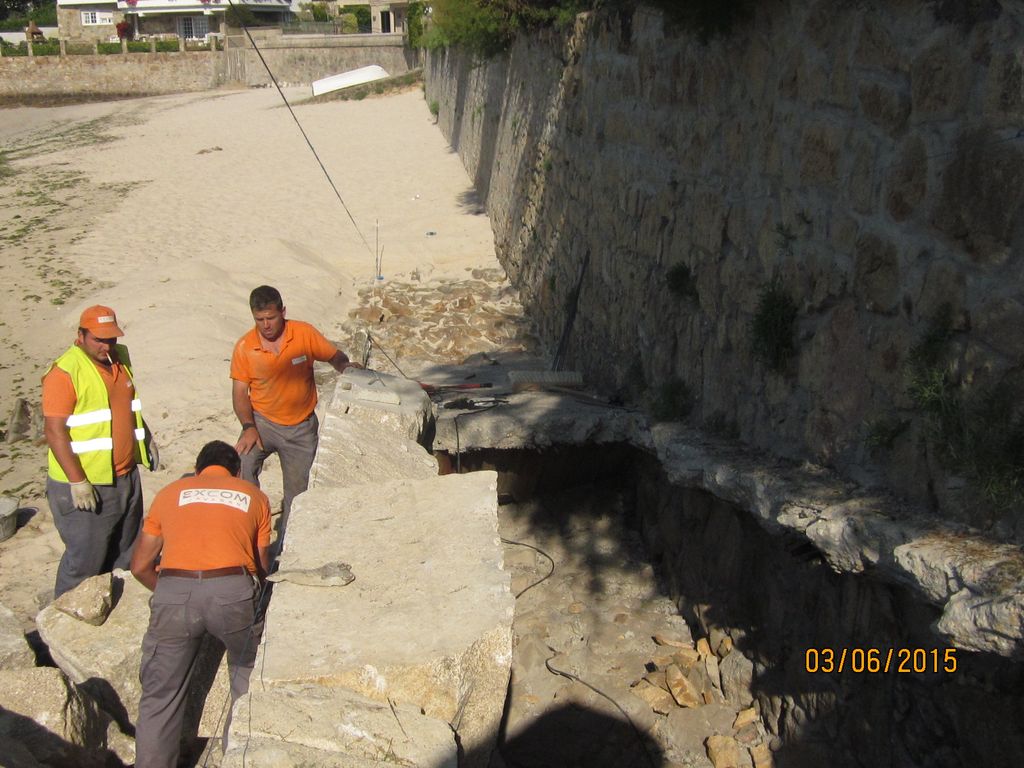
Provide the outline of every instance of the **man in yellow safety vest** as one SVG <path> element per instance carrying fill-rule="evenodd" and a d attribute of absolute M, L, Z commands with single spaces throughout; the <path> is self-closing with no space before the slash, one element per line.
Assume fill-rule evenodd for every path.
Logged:
<path fill-rule="evenodd" d="M 138 463 L 154 470 L 153 446 L 144 423 L 127 348 L 115 342 L 123 335 L 112 308 L 92 305 L 81 314 L 76 342 L 54 362 L 43 378 L 42 395 L 45 436 L 49 447 L 48 460 L 47 496 L 54 523 L 66 547 L 56 576 L 55 597 L 65 593 L 88 577 L 117 568 L 127 568 L 144 509 Z"/>

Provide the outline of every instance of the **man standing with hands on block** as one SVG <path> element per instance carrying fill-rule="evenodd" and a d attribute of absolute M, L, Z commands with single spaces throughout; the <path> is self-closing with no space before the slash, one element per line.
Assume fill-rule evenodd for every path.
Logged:
<path fill-rule="evenodd" d="M 196 460 L 194 476 L 186 476 L 166 486 L 156 496 L 139 535 L 131 561 L 131 571 L 138 581 L 152 591 L 150 623 L 143 640 L 140 676 L 142 691 L 136 728 L 136 768 L 176 768 L 187 699 L 195 661 L 205 634 L 212 634 L 224 644 L 228 657 L 231 704 L 247 691 L 263 627 L 259 614 L 257 577 L 262 582 L 270 566 L 270 515 L 268 498 L 256 486 L 239 478 L 240 458 L 233 447 L 219 440 L 205 444 Z M 230 706 L 224 727 L 225 747 L 230 717 Z"/>
<path fill-rule="evenodd" d="M 234 411 L 241 424 L 242 432 L 236 446 L 242 460 L 242 478 L 258 484 L 265 457 L 277 452 L 281 464 L 283 479 L 282 517 L 279 531 L 283 535 L 294 497 L 307 489 L 309 472 L 317 449 L 319 423 L 314 411 L 317 401 L 317 393 L 313 373 L 313 361 L 327 362 L 340 373 L 349 367 L 361 368 L 309 323 L 286 319 L 286 311 L 280 294 L 274 287 L 263 285 L 252 290 L 249 304 L 256 325 L 236 343 L 231 361 L 232 397 Z"/>
<path fill-rule="evenodd" d="M 96 305 L 81 312 L 76 342 L 55 361 L 43 378 L 42 393 L 44 432 L 49 449 L 46 494 L 55 525 L 66 548 L 57 570 L 55 598 L 68 591 L 89 577 L 127 566 L 143 514 L 142 489 L 137 464 L 155 469 L 155 447 L 148 436 L 136 390 L 128 350 L 116 340 L 123 335 L 112 308 Z"/>

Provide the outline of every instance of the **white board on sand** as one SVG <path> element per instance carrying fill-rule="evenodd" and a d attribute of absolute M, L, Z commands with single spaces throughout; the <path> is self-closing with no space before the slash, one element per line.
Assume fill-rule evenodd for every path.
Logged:
<path fill-rule="evenodd" d="M 314 96 L 348 87 L 365 83 L 388 77 L 388 73 L 381 67 L 377 65 L 370 65 L 317 80 L 312 83 L 312 92 Z"/>

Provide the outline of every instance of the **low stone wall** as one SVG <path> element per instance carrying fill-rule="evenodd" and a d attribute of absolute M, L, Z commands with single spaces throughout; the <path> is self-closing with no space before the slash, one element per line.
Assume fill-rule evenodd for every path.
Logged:
<path fill-rule="evenodd" d="M 133 53 L 125 55 L 78 55 L 70 56 L 0 57 L 0 98 L 15 98 L 20 96 L 127 95 L 141 96 L 207 90 L 230 84 L 249 86 L 269 85 L 271 81 L 255 50 L 244 39 L 228 38 L 228 50 L 212 52 Z M 256 42 L 279 84 L 307 85 L 316 79 L 376 63 L 393 75 L 407 73 L 418 62 L 418 54 L 405 49 L 401 36 L 340 36 L 336 38 L 321 36 L 279 36 L 275 39 L 261 39 Z"/>
<path fill-rule="evenodd" d="M 129 95 L 141 96 L 207 90 L 217 87 L 222 82 L 223 54 L 208 52 L 108 55 L 9 57 L 0 58 L 0 97 L 13 98 L 26 96 Z"/>

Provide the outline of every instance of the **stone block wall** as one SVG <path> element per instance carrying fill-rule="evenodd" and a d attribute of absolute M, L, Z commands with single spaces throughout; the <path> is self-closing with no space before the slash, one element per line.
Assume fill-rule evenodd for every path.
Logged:
<path fill-rule="evenodd" d="M 753 19 L 706 45 L 644 6 L 629 14 L 603 12 L 580 16 L 573 30 L 532 35 L 483 65 L 451 51 L 429 57 L 426 99 L 438 104 L 440 125 L 468 168 L 490 212 L 498 254 L 552 352 L 576 309 L 566 362 L 607 390 L 650 402 L 673 391 L 691 394 L 690 421 L 792 459 L 819 462 L 865 484 L 890 486 L 914 503 L 1000 535 L 1024 539 L 1021 505 L 982 494 L 990 465 L 972 461 L 970 427 L 995 423 L 992 437 L 1005 437 L 1017 414 L 1004 398 L 999 412 L 981 413 L 993 391 L 1020 393 L 1024 354 L 1022 277 L 1024 144 L 1016 135 L 1024 122 L 1020 38 L 1024 9 L 1008 2 L 976 5 L 871 2 L 842 7 L 828 0 L 777 0 L 757 4 Z M 934 419 L 907 392 L 911 372 L 926 338 L 942 341 L 927 372 L 949 375 L 937 408 L 953 403 L 965 422 L 936 435 Z M 752 326 L 774 306 L 764 295 L 772 280 L 796 307 L 795 326 L 782 335 L 796 351 L 777 371 L 759 358 Z"/>
<path fill-rule="evenodd" d="M 205 52 L 116 55 L 94 55 L 15 57 L 0 57 L 0 98 L 14 98 L 30 95 L 136 95 L 140 96 L 205 90 L 216 87 L 223 81 L 220 75 L 222 54 Z"/>
<path fill-rule="evenodd" d="M 29 95 L 133 94 L 138 96 L 207 90 L 227 84 L 254 86 L 268 85 L 270 80 L 255 51 L 233 38 L 228 50 L 212 52 L 132 53 L 128 55 L 92 55 L 17 57 L 0 57 L 0 99 Z M 400 38 L 382 43 L 356 37 L 311 40 L 298 36 L 295 41 L 286 37 L 257 43 L 278 82 L 291 85 L 308 84 L 316 79 L 370 64 L 380 64 L 392 75 L 407 73 L 416 63 L 416 55 L 405 50 Z"/>

